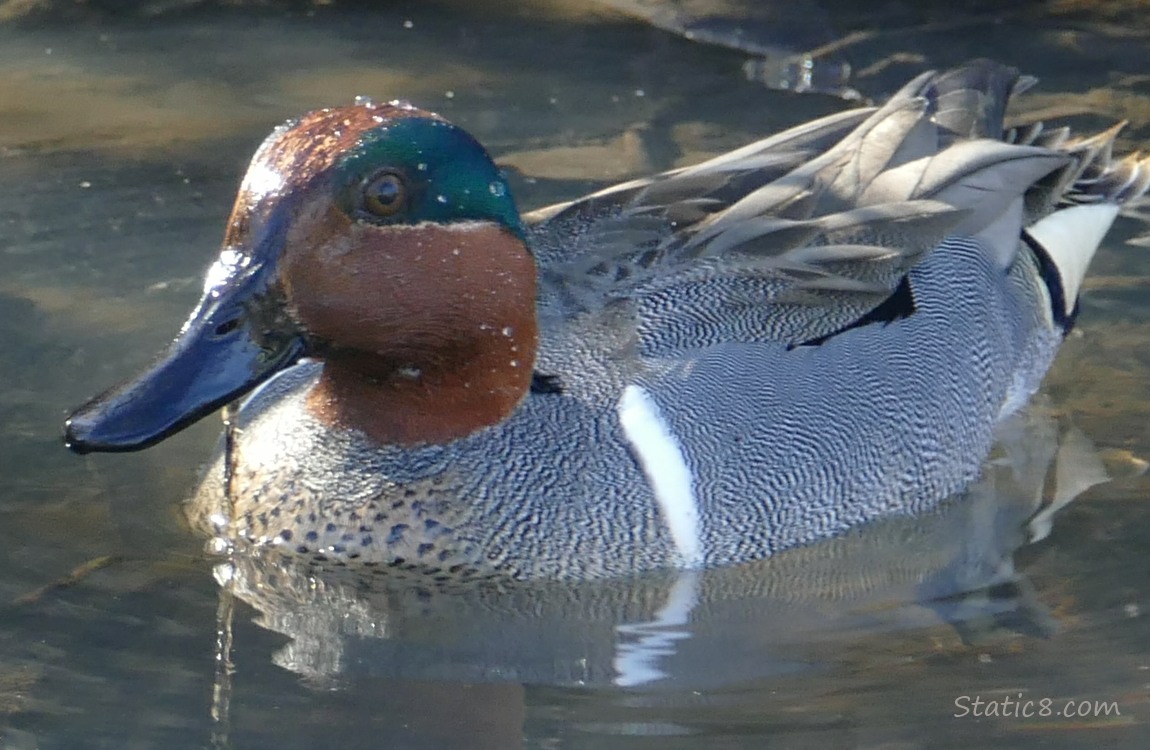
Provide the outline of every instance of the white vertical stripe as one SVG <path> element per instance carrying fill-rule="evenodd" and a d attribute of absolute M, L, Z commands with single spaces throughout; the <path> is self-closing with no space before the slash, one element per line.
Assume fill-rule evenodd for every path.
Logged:
<path fill-rule="evenodd" d="M 617 406 L 617 413 L 626 438 L 650 486 L 684 566 L 695 567 L 702 563 L 698 510 L 693 491 L 693 477 L 684 457 L 679 443 L 660 413 L 658 406 L 646 391 L 638 385 L 629 385 L 624 389 Z"/>

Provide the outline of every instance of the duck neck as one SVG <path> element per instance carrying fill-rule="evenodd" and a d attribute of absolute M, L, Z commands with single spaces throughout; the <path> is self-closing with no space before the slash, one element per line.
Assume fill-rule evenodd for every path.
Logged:
<path fill-rule="evenodd" d="M 533 316 L 528 322 L 502 328 L 480 341 L 468 352 L 455 352 L 449 357 L 414 357 L 385 363 L 374 357 L 369 365 L 364 355 L 351 352 L 334 354 L 327 358 L 320 378 L 308 396 L 308 410 L 328 425 L 359 430 L 380 445 L 440 444 L 461 438 L 481 429 L 498 424 L 509 417 L 529 391 L 531 385 L 537 332 Z"/>

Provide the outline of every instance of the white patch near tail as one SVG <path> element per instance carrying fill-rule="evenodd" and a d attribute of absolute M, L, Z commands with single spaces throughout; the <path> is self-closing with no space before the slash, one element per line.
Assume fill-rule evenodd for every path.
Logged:
<path fill-rule="evenodd" d="M 1062 313 L 1069 314 L 1074 308 L 1084 276 L 1095 253 L 1119 212 L 1119 206 L 1112 203 L 1074 206 L 1059 210 L 1045 217 L 1027 229 L 1029 235 L 1045 249 L 1058 271 L 1062 286 L 1066 308 Z"/>
<path fill-rule="evenodd" d="M 693 491 L 693 476 L 684 458 L 679 442 L 662 416 L 657 404 L 642 387 L 633 384 L 625 387 L 617 405 L 617 413 L 626 438 L 650 486 L 684 566 L 695 567 L 702 563 L 701 542 L 699 536 L 699 514 Z"/>

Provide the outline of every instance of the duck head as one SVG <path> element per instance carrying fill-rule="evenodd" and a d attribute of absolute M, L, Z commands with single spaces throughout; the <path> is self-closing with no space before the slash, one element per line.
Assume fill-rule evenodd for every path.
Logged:
<path fill-rule="evenodd" d="M 504 179 L 482 146 L 466 132 L 438 116 L 401 103 L 378 105 L 359 99 L 355 106 L 312 112 L 275 130 L 257 150 L 240 188 L 219 257 L 207 272 L 203 297 L 169 348 L 144 373 L 82 405 L 66 422 L 65 443 L 76 452 L 137 450 L 153 445 L 249 391 L 306 355 L 324 360 L 323 372 L 307 397 L 308 411 L 326 423 L 360 429 L 381 443 L 445 442 L 505 419 L 529 390 L 537 341 L 535 313 L 535 269 L 515 203 Z"/>

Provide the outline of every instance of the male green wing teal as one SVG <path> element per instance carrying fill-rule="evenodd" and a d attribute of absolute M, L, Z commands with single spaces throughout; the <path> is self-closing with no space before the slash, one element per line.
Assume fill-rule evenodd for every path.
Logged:
<path fill-rule="evenodd" d="M 319 110 L 275 130 L 253 157 L 201 303 L 167 353 L 148 372 L 84 405 L 69 419 L 65 438 L 74 451 L 131 450 L 151 444 L 258 386 L 239 410 L 226 458 L 218 455 L 190 507 L 196 524 L 214 534 L 318 558 L 411 569 L 435 575 L 594 578 L 664 567 L 703 567 L 746 561 L 833 536 L 878 517 L 930 510 L 972 482 L 992 445 L 996 427 L 1033 394 L 1076 315 L 1078 291 L 1088 263 L 1123 203 L 1141 196 L 1150 182 L 1146 161 L 1111 158 L 1114 130 L 1087 139 L 1040 127 L 1005 128 L 1007 102 L 1033 82 L 1009 68 L 980 60 L 958 69 L 916 77 L 882 106 L 856 109 L 808 123 L 698 165 L 621 185 L 521 218 L 502 175 L 479 144 L 458 126 L 403 103 Z"/>

